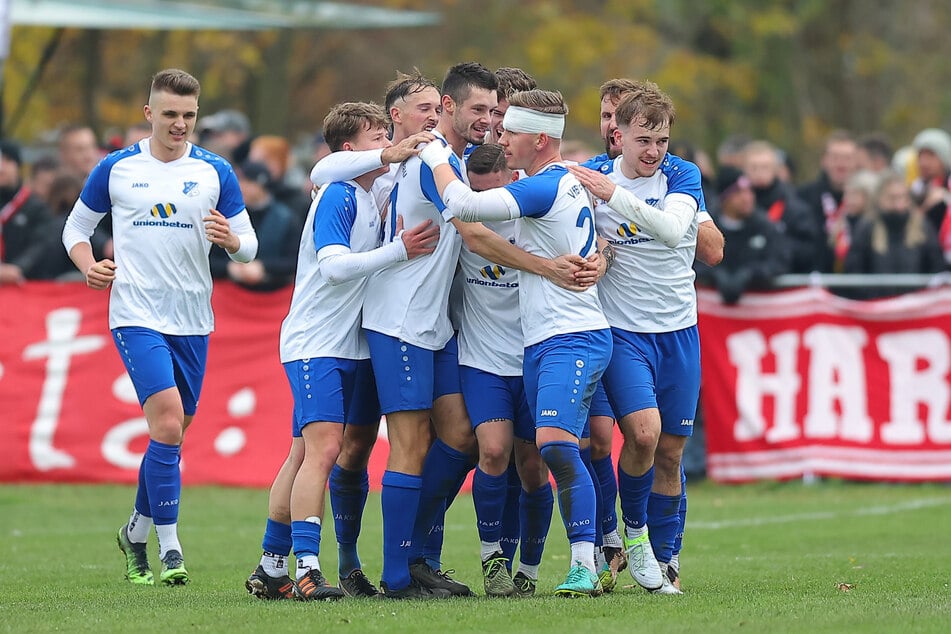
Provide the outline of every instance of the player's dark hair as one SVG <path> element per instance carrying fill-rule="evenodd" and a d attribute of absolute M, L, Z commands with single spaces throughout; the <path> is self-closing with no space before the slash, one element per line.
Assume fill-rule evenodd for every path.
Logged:
<path fill-rule="evenodd" d="M 405 98 L 409 95 L 417 93 L 428 88 L 435 88 L 438 92 L 439 88 L 434 82 L 423 75 L 418 69 L 414 67 L 413 72 L 408 74 L 397 71 L 397 77 L 387 85 L 384 100 L 384 107 L 387 114 L 397 101 Z"/>
<path fill-rule="evenodd" d="M 470 153 L 466 162 L 467 170 L 472 173 L 480 175 L 484 175 L 502 171 L 507 169 L 507 164 L 504 154 L 504 149 L 501 145 L 492 143 L 487 143 L 474 147 L 476 148 Z"/>
<path fill-rule="evenodd" d="M 450 96 L 456 104 L 462 104 L 470 95 L 472 88 L 478 88 L 491 91 L 497 91 L 499 86 L 498 80 L 495 74 L 483 65 L 476 62 L 464 62 L 451 67 L 447 72 L 442 84 L 442 94 Z"/>

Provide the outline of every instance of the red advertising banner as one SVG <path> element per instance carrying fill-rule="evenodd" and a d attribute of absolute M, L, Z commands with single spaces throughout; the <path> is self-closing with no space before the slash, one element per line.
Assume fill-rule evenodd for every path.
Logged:
<path fill-rule="evenodd" d="M 702 403 L 707 441 L 707 468 L 709 477 L 724 482 L 820 475 L 858 479 L 901 481 L 951 480 L 951 375 L 951 288 L 930 289 L 887 300 L 860 302 L 838 298 L 817 287 L 785 292 L 745 295 L 738 306 L 724 306 L 714 291 L 698 291 L 703 372 Z"/>
<path fill-rule="evenodd" d="M 139 461 L 147 443 L 147 428 L 131 384 L 113 344 L 107 320 L 108 293 L 89 290 L 81 283 L 61 284 L 37 282 L 18 287 L 0 287 L 0 452 L 0 481 L 67 482 L 136 482 Z M 279 329 L 290 302 L 291 290 L 265 294 L 251 293 L 229 283 L 217 284 L 213 296 L 217 330 L 210 337 L 208 365 L 199 408 L 183 446 L 183 481 L 187 484 L 269 486 L 290 445 L 292 399 L 279 358 Z M 378 485 L 386 462 L 387 448 L 384 432 L 371 466 L 371 481 Z"/>
<path fill-rule="evenodd" d="M 934 289 L 884 301 L 852 302 L 815 288 L 778 293 L 745 295 L 739 306 L 723 306 L 714 292 L 699 291 L 703 378 L 702 396 L 709 476 L 721 482 L 823 475 L 860 479 L 911 481 L 951 480 L 951 288 Z M 0 287 L 0 482 L 134 482 L 147 439 L 146 423 L 107 329 L 107 293 L 93 291 L 80 284 L 33 283 Z M 291 290 L 259 295 L 226 283 L 216 285 L 213 301 L 216 318 L 201 403 L 183 449 L 183 482 L 267 487 L 289 448 L 291 397 L 278 355 L 279 329 L 290 301 Z M 384 427 L 370 466 L 371 485 L 379 487 L 388 452 Z"/>

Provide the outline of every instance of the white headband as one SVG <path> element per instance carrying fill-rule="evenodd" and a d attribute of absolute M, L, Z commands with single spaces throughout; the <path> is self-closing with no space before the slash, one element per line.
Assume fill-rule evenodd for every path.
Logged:
<path fill-rule="evenodd" d="M 563 134 L 565 123 L 565 115 L 545 113 L 518 106 L 510 106 L 506 111 L 503 120 L 503 130 L 519 133 L 544 133 L 551 137 L 560 139 Z"/>

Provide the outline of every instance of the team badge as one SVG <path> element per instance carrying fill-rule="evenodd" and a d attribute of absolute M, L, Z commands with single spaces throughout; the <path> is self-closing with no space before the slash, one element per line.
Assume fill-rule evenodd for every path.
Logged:
<path fill-rule="evenodd" d="M 198 183 L 194 181 L 185 181 L 182 192 L 189 197 L 193 197 L 198 195 L 199 191 L 197 187 Z"/>

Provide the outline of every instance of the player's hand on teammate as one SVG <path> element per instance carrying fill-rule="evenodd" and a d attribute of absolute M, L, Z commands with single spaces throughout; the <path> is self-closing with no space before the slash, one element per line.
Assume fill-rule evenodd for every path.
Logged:
<path fill-rule="evenodd" d="M 440 165 L 449 163 L 450 158 L 453 154 L 452 149 L 441 140 L 437 139 L 428 143 L 419 153 L 420 159 L 428 166 L 433 170 Z"/>
<path fill-rule="evenodd" d="M 103 259 L 95 263 L 87 269 L 85 276 L 88 287 L 98 290 L 103 290 L 109 287 L 115 278 L 116 265 L 111 259 Z"/>
<path fill-rule="evenodd" d="M 430 218 L 408 230 L 403 230 L 403 220 L 402 215 L 397 215 L 396 230 L 403 242 L 407 253 L 407 259 L 412 259 L 419 256 L 432 253 L 438 244 L 439 234 L 439 228 Z"/>
<path fill-rule="evenodd" d="M 608 267 L 608 262 L 605 258 L 601 256 L 600 252 L 596 252 L 587 257 L 587 261 L 591 266 L 584 268 L 577 274 L 590 285 L 595 283 L 599 280 L 606 274 Z"/>
<path fill-rule="evenodd" d="M 580 183 L 596 197 L 604 201 L 610 200 L 614 193 L 616 186 L 607 176 L 599 172 L 577 165 L 567 165 L 567 169 L 578 179 Z"/>
<path fill-rule="evenodd" d="M 590 261 L 575 254 L 568 254 L 559 256 L 550 260 L 550 270 L 546 277 L 555 284 L 568 290 L 579 292 L 586 290 L 595 284 L 599 278 L 597 262 Z"/>
<path fill-rule="evenodd" d="M 383 150 L 381 154 L 381 159 L 384 164 L 399 163 L 411 157 L 419 154 L 421 148 L 417 148 L 418 145 L 431 142 L 436 138 L 433 134 L 424 131 L 412 135 L 393 145 Z"/>
<path fill-rule="evenodd" d="M 216 209 L 210 209 L 210 215 L 203 218 L 206 239 L 233 254 L 240 248 L 240 240 L 236 235 L 231 232 L 230 225 L 227 218 Z"/>

